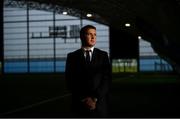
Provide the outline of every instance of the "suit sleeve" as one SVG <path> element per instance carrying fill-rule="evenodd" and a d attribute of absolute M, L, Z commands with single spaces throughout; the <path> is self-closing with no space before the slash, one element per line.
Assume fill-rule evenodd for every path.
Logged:
<path fill-rule="evenodd" d="M 100 100 L 105 96 L 107 95 L 110 89 L 111 81 L 111 67 L 109 59 L 107 53 L 104 55 L 103 61 L 102 74 L 102 78 L 101 83 L 97 90 L 96 91 L 96 96 L 98 100 Z"/>
<path fill-rule="evenodd" d="M 72 60 L 71 55 L 72 54 L 68 54 L 67 57 L 66 63 L 65 74 L 65 79 L 66 85 L 69 91 L 72 91 L 72 78 L 73 74 L 71 73 L 73 73 L 72 69 L 73 71 L 72 63 L 71 58 Z"/>

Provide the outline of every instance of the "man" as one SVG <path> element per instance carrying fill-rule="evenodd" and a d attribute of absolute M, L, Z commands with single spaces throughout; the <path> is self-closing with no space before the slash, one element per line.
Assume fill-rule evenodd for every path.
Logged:
<path fill-rule="evenodd" d="M 108 95 L 109 89 L 111 82 L 111 71 L 110 64 L 107 52 L 101 50 L 94 47 L 96 43 L 96 29 L 95 27 L 91 25 L 87 25 L 82 28 L 80 32 L 80 37 L 82 45 L 83 46 L 79 49 L 67 55 L 66 68 L 65 75 L 67 83 L 68 88 L 72 93 L 72 107 L 77 117 L 107 117 L 108 111 Z"/>

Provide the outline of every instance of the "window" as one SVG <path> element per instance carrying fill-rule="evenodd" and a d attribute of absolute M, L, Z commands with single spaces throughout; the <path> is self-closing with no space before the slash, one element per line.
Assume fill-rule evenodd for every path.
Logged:
<path fill-rule="evenodd" d="M 172 71 L 172 67 L 164 60 L 159 57 L 157 53 L 156 54 L 152 48 L 150 43 L 142 39 L 140 39 L 139 42 L 140 54 L 139 52 L 140 62 L 139 60 L 140 64 L 140 71 L 143 72 L 151 72 L 149 71 L 154 72 L 154 71 L 157 72 L 167 72 Z"/>
<path fill-rule="evenodd" d="M 4 73 L 26 73 L 31 72 L 35 73 L 40 72 L 40 73 L 44 72 L 48 73 L 49 72 L 64 72 L 65 68 L 66 57 L 69 52 L 76 50 L 81 47 L 81 42 L 79 36 L 80 27 L 89 24 L 96 26 L 98 35 L 97 38 L 98 40 L 96 46 L 101 49 L 107 51 L 109 54 L 109 27 L 105 25 L 99 24 L 95 22 L 71 16 L 61 14 L 57 14 L 53 12 L 44 11 L 40 10 L 36 10 L 30 9 L 27 12 L 27 8 L 20 8 L 12 6 L 7 6 L 12 4 L 8 4 L 4 6 L 4 49 Z"/>

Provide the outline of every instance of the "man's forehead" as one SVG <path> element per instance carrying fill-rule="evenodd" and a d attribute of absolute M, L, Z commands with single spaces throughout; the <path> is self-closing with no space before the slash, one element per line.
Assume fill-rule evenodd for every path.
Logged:
<path fill-rule="evenodd" d="M 86 32 L 96 32 L 96 29 L 95 29 L 89 28 L 91 29 L 87 29 Z"/>

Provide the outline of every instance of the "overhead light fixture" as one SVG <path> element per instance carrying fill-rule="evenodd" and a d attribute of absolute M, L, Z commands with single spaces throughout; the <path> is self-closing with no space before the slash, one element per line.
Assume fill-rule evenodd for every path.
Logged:
<path fill-rule="evenodd" d="M 126 27 L 130 27 L 132 25 L 130 23 L 126 23 L 125 25 Z"/>
<path fill-rule="evenodd" d="M 66 13 L 65 11 L 61 14 L 66 15 L 67 15 L 67 11 Z"/>
<path fill-rule="evenodd" d="M 141 40 L 143 38 L 140 36 L 138 36 L 138 39 Z"/>
<path fill-rule="evenodd" d="M 92 17 L 92 14 L 89 13 L 85 16 L 89 17 Z"/>

